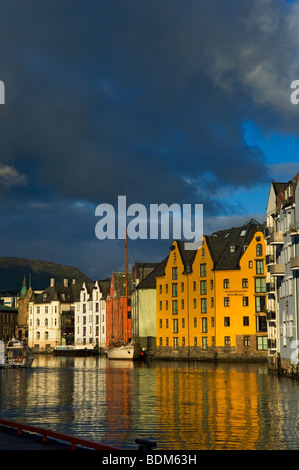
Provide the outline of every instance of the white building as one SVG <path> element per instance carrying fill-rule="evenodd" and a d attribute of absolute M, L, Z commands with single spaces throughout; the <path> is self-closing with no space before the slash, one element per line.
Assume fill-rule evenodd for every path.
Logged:
<path fill-rule="evenodd" d="M 271 184 L 267 208 L 267 225 L 265 236 L 267 243 L 267 253 L 266 257 L 267 273 L 267 304 L 269 359 L 277 362 L 276 366 L 284 370 L 290 371 L 298 362 L 299 314 L 298 305 L 299 287 L 298 283 L 299 269 L 299 173 L 293 179 L 285 183 L 272 182 Z"/>
<path fill-rule="evenodd" d="M 40 351 L 51 350 L 58 346 L 68 346 L 77 349 L 85 349 L 104 348 L 106 344 L 106 296 L 110 285 L 110 281 L 98 281 L 87 283 L 77 282 L 74 280 L 70 283 L 66 278 L 63 283 L 55 282 L 55 279 L 51 279 L 50 286 L 38 294 L 33 294 L 28 305 L 28 316 L 29 320 L 28 335 L 28 346 Z"/>
<path fill-rule="evenodd" d="M 110 285 L 110 281 L 96 281 L 94 282 L 86 283 L 84 282 L 79 294 L 76 298 L 74 303 L 75 309 L 75 341 L 74 345 L 76 349 L 93 349 L 95 348 L 106 349 L 106 296 L 109 290 Z"/>

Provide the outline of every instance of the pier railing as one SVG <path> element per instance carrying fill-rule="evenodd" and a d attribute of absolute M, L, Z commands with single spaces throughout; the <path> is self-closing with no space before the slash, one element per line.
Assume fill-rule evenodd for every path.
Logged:
<path fill-rule="evenodd" d="M 120 448 L 115 447 L 100 443 L 89 441 L 85 439 L 46 429 L 29 425 L 16 422 L 4 419 L 0 419 L 0 429 L 3 425 L 5 427 L 12 428 L 17 430 L 17 435 L 21 436 L 24 431 L 38 435 L 40 435 L 43 443 L 46 443 L 49 437 L 62 442 L 70 444 L 70 450 L 76 450 L 76 445 L 81 446 L 88 449 L 103 450 L 113 451 L 116 450 L 120 450 Z"/>

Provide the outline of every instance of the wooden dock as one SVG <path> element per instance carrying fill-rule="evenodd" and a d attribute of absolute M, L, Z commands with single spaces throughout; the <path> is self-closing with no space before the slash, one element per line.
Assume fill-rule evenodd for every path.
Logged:
<path fill-rule="evenodd" d="M 0 419 L 0 450 L 93 450 L 112 451 L 120 450 L 122 449 L 104 444 L 86 440 L 78 437 L 65 434 L 46 429 L 33 426 L 3 419 Z"/>

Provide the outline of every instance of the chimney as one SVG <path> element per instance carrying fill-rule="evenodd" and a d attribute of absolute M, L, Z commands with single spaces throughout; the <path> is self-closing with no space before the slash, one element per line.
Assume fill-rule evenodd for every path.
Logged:
<path fill-rule="evenodd" d="M 64 287 L 68 287 L 68 279 L 64 279 Z"/>
<path fill-rule="evenodd" d="M 55 278 L 51 278 L 50 287 L 54 287 L 55 285 Z"/>

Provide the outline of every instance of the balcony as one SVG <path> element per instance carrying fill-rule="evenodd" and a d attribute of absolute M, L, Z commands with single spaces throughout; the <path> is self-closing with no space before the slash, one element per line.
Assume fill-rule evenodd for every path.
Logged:
<path fill-rule="evenodd" d="M 299 235 L 299 224 L 290 224 L 289 228 L 290 230 L 290 235 L 293 236 Z"/>
<path fill-rule="evenodd" d="M 273 276 L 284 276 L 285 272 L 285 266 L 282 264 L 274 264 L 270 266 L 270 275 Z"/>
<path fill-rule="evenodd" d="M 267 321 L 276 320 L 276 315 L 275 311 L 271 310 L 267 310 L 266 314 L 267 316 Z"/>
<path fill-rule="evenodd" d="M 272 245 L 281 244 L 285 243 L 284 242 L 283 232 L 282 231 L 276 232 L 272 231 L 274 232 L 270 233 L 269 243 Z"/>
<path fill-rule="evenodd" d="M 272 282 L 267 282 L 266 285 L 266 293 L 275 293 L 276 288 L 275 287 L 275 282 L 271 281 Z"/>
<path fill-rule="evenodd" d="M 296 257 L 292 257 L 290 260 L 290 266 L 291 270 L 299 270 L 299 258 L 298 256 Z"/>
<path fill-rule="evenodd" d="M 268 254 L 267 256 L 266 254 L 265 262 L 266 266 L 271 264 L 275 263 L 275 259 L 274 254 Z"/>

